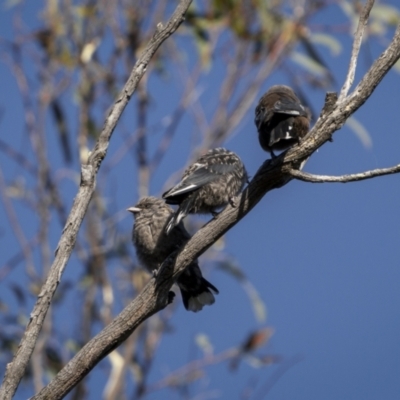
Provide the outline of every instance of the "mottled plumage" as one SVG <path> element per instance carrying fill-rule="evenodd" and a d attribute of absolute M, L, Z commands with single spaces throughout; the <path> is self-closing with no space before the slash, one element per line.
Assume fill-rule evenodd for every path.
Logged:
<path fill-rule="evenodd" d="M 165 231 L 166 225 L 173 214 L 173 210 L 160 199 L 153 197 L 145 197 L 139 201 L 137 205 L 127 209 L 134 214 L 135 218 L 132 235 L 132 239 L 135 246 L 138 258 L 149 271 L 158 270 L 160 266 L 169 255 L 183 246 L 191 238 L 181 222 L 167 235 Z M 177 283 L 181 291 L 184 305 L 187 310 L 196 312 L 201 310 L 204 305 L 210 305 L 214 303 L 215 299 L 213 293 L 218 294 L 218 290 L 209 282 L 203 278 L 197 260 L 196 260 L 184 270 L 177 280 Z"/>
<path fill-rule="evenodd" d="M 239 157 L 234 153 L 223 148 L 216 148 L 208 151 L 187 168 L 184 173 L 180 182 L 171 189 L 166 192 L 162 196 L 168 204 L 180 205 L 178 209 L 169 223 L 166 228 L 167 233 L 183 219 L 188 213 L 213 213 L 219 208 L 227 205 L 229 201 L 241 191 L 248 178 L 245 168 Z"/>
<path fill-rule="evenodd" d="M 284 150 L 296 143 L 308 133 L 310 124 L 310 113 L 301 103 L 291 88 L 281 85 L 277 85 L 269 89 L 261 98 L 255 110 L 255 123 L 257 127 L 261 147 L 266 151 L 270 152 L 272 157 L 275 157 L 274 150 Z"/>

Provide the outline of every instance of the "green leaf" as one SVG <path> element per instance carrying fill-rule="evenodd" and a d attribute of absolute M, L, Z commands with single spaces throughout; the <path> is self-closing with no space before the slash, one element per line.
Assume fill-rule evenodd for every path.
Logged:
<path fill-rule="evenodd" d="M 261 323 L 266 321 L 267 315 L 267 311 L 266 306 L 255 287 L 253 285 L 247 278 L 243 272 L 240 267 L 234 264 L 230 261 L 223 262 L 219 262 L 217 267 L 228 273 L 242 284 L 244 290 L 248 296 L 250 300 L 257 321 Z"/>
<path fill-rule="evenodd" d="M 331 35 L 319 33 L 315 33 L 311 35 L 310 36 L 310 41 L 315 44 L 322 45 L 326 47 L 330 50 L 332 56 L 336 56 L 340 54 L 342 49 L 341 43 L 333 36 Z"/>
<path fill-rule="evenodd" d="M 214 350 L 209 338 L 206 334 L 200 333 L 195 336 L 195 341 L 197 345 L 204 353 L 204 354 L 209 355 L 213 354 Z"/>
<path fill-rule="evenodd" d="M 400 19 L 400 13 L 398 9 L 393 6 L 385 4 L 375 4 L 371 11 L 371 18 L 377 19 L 383 22 L 384 23 L 391 25 L 397 25 Z"/>
<path fill-rule="evenodd" d="M 291 59 L 296 63 L 301 66 L 309 72 L 312 73 L 320 75 L 324 75 L 328 72 L 325 67 L 318 63 L 313 59 L 305 54 L 294 51 L 291 55 Z"/>
<path fill-rule="evenodd" d="M 267 311 L 265 303 L 264 303 L 255 287 L 251 284 L 251 282 L 247 280 L 247 281 L 243 283 L 243 285 L 244 289 L 249 297 L 252 304 L 254 313 L 256 318 L 258 322 L 262 323 L 266 321 L 267 315 Z"/>

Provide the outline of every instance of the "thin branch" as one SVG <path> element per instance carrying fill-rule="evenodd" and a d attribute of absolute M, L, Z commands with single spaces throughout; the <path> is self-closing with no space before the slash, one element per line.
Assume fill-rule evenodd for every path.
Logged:
<path fill-rule="evenodd" d="M 204 142 L 203 149 L 218 146 L 226 139 L 228 133 L 233 131 L 243 119 L 246 113 L 250 108 L 254 102 L 259 91 L 261 85 L 279 64 L 285 54 L 288 54 L 295 44 L 288 39 L 293 36 L 284 30 L 276 40 L 273 48 L 268 55 L 265 65 L 258 72 L 254 79 L 251 80 L 245 90 L 238 97 L 239 100 L 235 103 L 229 113 L 225 109 L 227 105 L 219 106 L 214 115 L 211 125 Z M 235 85 L 230 89 L 228 84 L 230 80 L 229 75 L 223 89 L 226 92 L 225 96 L 229 96 Z M 235 77 L 233 73 L 232 83 L 236 83 Z M 223 100 L 224 93 L 221 94 Z"/>
<path fill-rule="evenodd" d="M 261 400 L 265 398 L 273 387 L 286 372 L 300 362 L 303 361 L 304 357 L 300 355 L 297 355 L 287 360 L 278 367 L 270 377 L 266 381 L 260 390 L 253 396 L 252 400 L 256 400 L 260 399 Z"/>
<path fill-rule="evenodd" d="M 73 358 L 57 375 L 50 383 L 30 400 L 49 399 L 61 399 L 79 382 L 91 371 L 96 364 L 119 345 L 143 322 L 152 315 L 164 308 L 168 303 L 168 291 L 160 290 L 156 285 L 153 277 L 145 287 L 141 293 L 106 327 L 83 347 Z"/>
<path fill-rule="evenodd" d="M 39 294 L 24 335 L 12 362 L 7 367 L 3 383 L 0 389 L 0 399 L 7 400 L 12 398 L 24 374 L 35 345 L 45 317 L 50 305 L 51 301 L 76 242 L 78 232 L 86 212 L 93 193 L 95 189 L 95 181 L 98 170 L 106 154 L 112 134 L 117 123 L 143 75 L 144 75 L 151 58 L 160 46 L 170 35 L 174 33 L 183 21 L 191 0 L 181 0 L 165 27 L 161 24 L 157 25 L 157 30 L 136 63 L 127 82 L 115 102 L 105 122 L 103 129 L 89 158 L 87 164 L 82 165 L 80 187 L 63 231 L 55 253 L 55 258 L 46 281 Z M 51 398 L 61 398 L 51 396 Z"/>
<path fill-rule="evenodd" d="M 290 170 L 289 173 L 295 178 L 302 181 L 315 183 L 336 182 L 344 183 L 364 180 L 374 178 L 374 177 L 392 174 L 399 173 L 400 171 L 400 164 L 399 164 L 392 167 L 388 168 L 377 169 L 355 174 L 350 174 L 339 176 L 316 175 L 307 173 L 297 170 Z"/>
<path fill-rule="evenodd" d="M 27 250 L 24 248 L 22 248 L 0 267 L 0 282 L 5 279 L 8 274 L 19 264 L 26 260 L 25 251 Z M 27 246 L 28 246 L 30 251 L 32 252 L 35 247 L 39 244 L 39 236 L 40 235 L 36 234 L 27 242 Z"/>
<path fill-rule="evenodd" d="M 235 346 L 216 354 L 207 354 L 202 358 L 193 360 L 181 367 L 170 373 L 164 378 L 148 387 L 146 394 L 163 389 L 167 387 L 172 387 L 184 384 L 189 379 L 187 377 L 196 376 L 196 373 L 208 366 L 220 363 L 234 358 L 240 354 L 240 349 L 236 346 Z"/>
<path fill-rule="evenodd" d="M 139 198 L 147 196 L 149 188 L 149 171 L 148 148 L 147 124 L 148 104 L 148 96 L 145 78 L 139 86 L 137 95 L 138 99 L 137 109 L 138 131 L 138 137 L 136 145 L 136 155 L 138 171 L 138 190 Z"/>
<path fill-rule="evenodd" d="M 291 149 L 285 154 L 271 161 L 267 160 L 257 173 L 249 185 L 237 201 L 238 206 L 234 207 L 230 205 L 221 213 L 193 236 L 191 240 L 180 250 L 174 261 L 168 258 L 156 278 L 151 279 L 141 294 L 108 326 L 85 346 L 64 368 L 47 387 L 42 390 L 34 399 L 47 399 L 51 392 L 51 398 L 59 398 L 60 390 L 68 391 L 106 355 L 126 338 L 143 321 L 166 305 L 169 290 L 174 280 L 184 269 L 188 265 L 208 248 L 221 236 L 249 212 L 268 191 L 284 185 L 292 179 L 290 171 L 296 168 L 301 161 L 310 155 L 319 147 L 330 138 L 333 132 L 341 127 L 349 116 L 364 103 L 390 68 L 400 57 L 400 25 L 392 42 L 388 48 L 374 64 L 356 89 L 355 94 L 346 99 L 345 112 L 337 104 L 331 105 L 331 112 L 323 114 L 310 134 L 300 145 Z"/>
<path fill-rule="evenodd" d="M 50 384 L 32 399 L 58 399 L 65 395 L 78 382 L 103 358 L 121 343 L 146 319 L 166 306 L 168 302 L 168 293 L 177 276 L 191 263 L 210 247 L 213 243 L 244 217 L 261 199 L 268 191 L 278 188 L 288 183 L 293 178 L 290 174 L 291 170 L 298 168 L 302 161 L 308 157 L 331 138 L 332 134 L 343 126 L 347 118 L 359 108 L 369 97 L 386 74 L 400 57 L 400 24 L 396 30 L 395 35 L 389 46 L 375 62 L 351 95 L 345 98 L 342 103 L 332 102 L 329 106 L 329 112 L 323 112 L 313 128 L 300 145 L 294 146 L 285 153 L 272 160 L 267 160 L 261 167 L 243 193 L 231 204 L 195 234 L 177 254 L 173 254 L 166 260 L 156 276 L 151 279 L 137 298 L 133 301 L 101 332 L 82 348 L 80 352 L 59 372 Z M 327 96 L 330 101 L 332 96 Z"/>
<path fill-rule="evenodd" d="M 25 259 L 26 264 L 26 268 L 28 275 L 32 278 L 37 278 L 37 274 L 35 270 L 35 266 L 33 258 L 33 250 L 29 244 L 29 241 L 25 235 L 24 231 L 18 218 L 18 214 L 15 209 L 12 202 L 10 197 L 7 192 L 7 185 L 5 180 L 3 174 L 2 170 L 0 168 L 0 198 L 3 203 L 5 211 L 9 221 L 9 226 L 12 230 L 18 242 Z"/>
<path fill-rule="evenodd" d="M 37 167 L 30 162 L 25 156 L 25 155 L 17 151 L 11 146 L 1 139 L 0 140 L 0 151 L 4 152 L 9 158 L 13 159 L 15 163 L 24 168 L 28 171 L 33 175 L 37 175 Z"/>
<path fill-rule="evenodd" d="M 360 17 L 353 44 L 353 47 L 350 62 L 348 72 L 346 79 L 339 96 L 339 101 L 342 101 L 347 95 L 354 81 L 355 71 L 356 69 L 358 56 L 362 42 L 363 35 L 366 24 L 367 24 L 370 12 L 374 4 L 374 0 L 368 0 L 363 9 Z"/>
<path fill-rule="evenodd" d="M 303 140 L 300 146 L 293 147 L 285 153 L 284 159 L 285 163 L 290 162 L 308 157 L 328 140 L 335 131 L 341 128 L 349 117 L 365 103 L 382 80 L 386 74 L 400 58 L 400 25 L 398 25 L 393 38 L 386 50 L 381 54 L 364 76 L 352 93 L 341 102 L 335 100 L 335 95 L 328 92 L 326 101 L 329 102 L 323 110 L 321 115 L 312 129 Z"/>

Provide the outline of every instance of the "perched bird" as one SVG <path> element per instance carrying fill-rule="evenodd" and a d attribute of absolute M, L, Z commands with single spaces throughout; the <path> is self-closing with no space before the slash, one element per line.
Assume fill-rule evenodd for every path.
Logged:
<path fill-rule="evenodd" d="M 274 150 L 284 150 L 296 143 L 308 133 L 309 129 L 311 116 L 309 112 L 301 103 L 291 88 L 281 85 L 277 85 L 270 88 L 261 98 L 255 110 L 255 122 L 258 131 L 260 144 L 263 149 L 271 153 L 271 157 L 275 158 Z"/>
<path fill-rule="evenodd" d="M 165 227 L 173 214 L 173 210 L 160 199 L 153 197 L 144 197 L 133 207 L 127 209 L 132 212 L 135 218 L 132 235 L 132 239 L 135 246 L 138 258 L 150 272 L 157 271 L 163 262 L 169 255 L 183 246 L 191 237 L 181 222 L 167 235 L 165 231 Z M 218 290 L 202 276 L 197 260 L 187 267 L 177 279 L 177 283 L 181 291 L 184 305 L 187 310 L 195 312 L 200 311 L 204 305 L 212 305 L 215 301 L 213 293 L 218 294 Z"/>
<path fill-rule="evenodd" d="M 214 213 L 217 209 L 226 205 L 242 190 L 245 183 L 248 179 L 246 170 L 241 160 L 235 153 L 223 148 L 216 148 L 208 151 L 187 168 L 184 173 L 180 182 L 162 195 L 167 204 L 178 205 L 180 206 L 166 227 L 166 233 L 168 234 L 174 226 L 178 225 L 182 219 L 190 213 Z"/>

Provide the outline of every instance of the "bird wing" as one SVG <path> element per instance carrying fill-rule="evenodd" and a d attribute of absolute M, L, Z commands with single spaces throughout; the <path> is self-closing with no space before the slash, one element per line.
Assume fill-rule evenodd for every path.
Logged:
<path fill-rule="evenodd" d="M 234 171 L 236 165 L 232 164 L 211 164 L 207 165 L 198 163 L 199 167 L 191 173 L 175 186 L 163 194 L 162 197 L 166 199 L 177 196 L 194 191 L 203 186 L 209 183 L 215 181 L 219 177 Z"/>
<path fill-rule="evenodd" d="M 299 103 L 288 98 L 283 97 L 278 100 L 280 101 L 275 102 L 273 109 L 275 113 L 277 113 L 298 116 L 307 116 L 307 112 L 303 106 Z"/>

